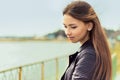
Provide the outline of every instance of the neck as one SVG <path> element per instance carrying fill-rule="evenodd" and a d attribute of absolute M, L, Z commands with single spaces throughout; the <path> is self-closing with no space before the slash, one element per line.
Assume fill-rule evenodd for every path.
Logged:
<path fill-rule="evenodd" d="M 82 45 L 91 38 L 87 37 L 84 39 L 85 40 L 80 41 L 81 46 Z"/>

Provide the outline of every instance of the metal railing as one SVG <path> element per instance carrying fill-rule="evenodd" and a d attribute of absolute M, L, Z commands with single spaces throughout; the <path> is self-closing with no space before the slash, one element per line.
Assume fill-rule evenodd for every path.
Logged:
<path fill-rule="evenodd" d="M 62 65 L 66 66 L 67 66 L 66 62 L 67 64 L 66 60 L 68 60 L 68 56 L 61 56 L 63 57 L 59 57 L 52 59 L 47 60 L 34 63 L 25 65 L 12 68 L 6 70 L 0 71 L 0 80 L 59 80 L 61 71 L 60 67 L 60 65 L 61 67 L 63 62 L 64 64 Z M 62 72 L 64 69 L 66 68 L 62 69 Z"/>
<path fill-rule="evenodd" d="M 117 57 L 115 52 L 112 56 L 112 80 L 115 80 L 116 76 L 117 68 Z"/>
<path fill-rule="evenodd" d="M 68 56 L 63 56 L 61 57 L 60 57 L 52 59 L 47 60 L 34 63 L 25 65 L 12 68 L 6 70 L 0 71 L 0 80 L 59 80 L 61 75 L 61 73 L 62 75 L 67 66 L 68 60 Z M 113 65 L 112 63 L 113 69 L 113 80 L 115 79 L 116 73 L 116 64 L 117 60 L 116 59 L 116 55 L 112 55 L 112 61 Z"/>

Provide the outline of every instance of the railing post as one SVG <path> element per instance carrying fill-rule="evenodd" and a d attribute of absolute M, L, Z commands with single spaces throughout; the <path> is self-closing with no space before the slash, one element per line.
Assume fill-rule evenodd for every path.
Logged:
<path fill-rule="evenodd" d="M 44 80 L 44 62 L 41 62 L 41 80 Z"/>
<path fill-rule="evenodd" d="M 18 74 L 19 80 L 22 80 L 22 67 L 19 67 L 19 76 Z"/>
<path fill-rule="evenodd" d="M 115 80 L 116 74 L 117 62 L 117 58 L 116 53 L 113 53 L 112 56 L 112 80 Z"/>
<path fill-rule="evenodd" d="M 58 58 L 56 58 L 56 80 L 58 80 L 59 72 L 59 65 Z"/>

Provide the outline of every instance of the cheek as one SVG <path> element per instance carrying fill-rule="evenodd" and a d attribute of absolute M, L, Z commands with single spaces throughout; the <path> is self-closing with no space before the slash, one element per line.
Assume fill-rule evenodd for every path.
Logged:
<path fill-rule="evenodd" d="M 76 34 L 76 36 L 82 35 L 80 34 L 83 33 L 79 30 L 80 31 L 76 30 L 78 31 L 74 31 L 74 34 Z"/>
<path fill-rule="evenodd" d="M 81 38 L 86 36 L 87 32 L 87 30 L 85 29 L 80 29 L 75 32 L 76 36 L 79 36 Z"/>
<path fill-rule="evenodd" d="M 87 30 L 84 28 L 80 28 L 78 29 L 74 32 L 78 35 L 80 35 L 86 33 Z"/>

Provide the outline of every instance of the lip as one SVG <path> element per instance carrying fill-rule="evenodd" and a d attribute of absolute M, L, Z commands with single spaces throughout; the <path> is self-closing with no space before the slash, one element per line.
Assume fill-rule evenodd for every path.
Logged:
<path fill-rule="evenodd" d="M 73 37 L 67 37 L 71 40 L 73 40 L 75 38 Z"/>

